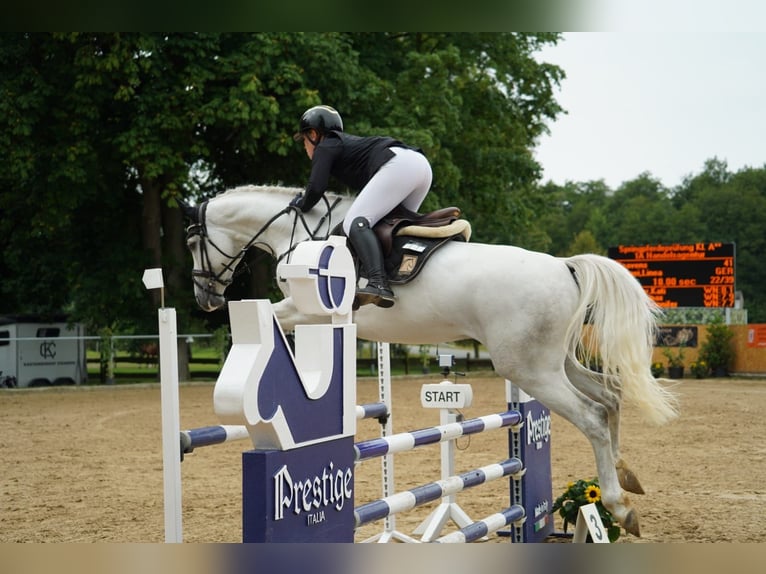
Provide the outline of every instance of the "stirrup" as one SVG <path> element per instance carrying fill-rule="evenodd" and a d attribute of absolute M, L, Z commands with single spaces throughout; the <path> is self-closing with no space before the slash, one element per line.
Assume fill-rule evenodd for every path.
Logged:
<path fill-rule="evenodd" d="M 395 297 L 393 291 L 384 287 L 376 287 L 368 284 L 365 287 L 357 289 L 354 301 L 354 305 L 358 307 L 369 304 L 374 304 L 379 307 L 384 308 L 391 308 L 395 303 Z"/>

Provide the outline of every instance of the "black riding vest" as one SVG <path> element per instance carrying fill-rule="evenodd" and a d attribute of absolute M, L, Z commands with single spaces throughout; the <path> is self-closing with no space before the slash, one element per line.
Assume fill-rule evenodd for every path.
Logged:
<path fill-rule="evenodd" d="M 333 131 L 327 133 L 322 141 L 316 146 L 312 160 L 312 168 L 301 209 L 307 211 L 316 204 L 327 189 L 330 176 L 334 176 L 342 183 L 358 193 L 365 186 L 380 168 L 395 155 L 389 147 L 399 147 L 416 150 L 422 154 L 422 150 L 407 145 L 391 137 L 379 136 L 362 137 L 342 132 Z"/>

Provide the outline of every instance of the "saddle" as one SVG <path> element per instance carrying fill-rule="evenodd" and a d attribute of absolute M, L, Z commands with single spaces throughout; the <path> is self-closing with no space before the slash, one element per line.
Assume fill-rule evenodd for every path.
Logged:
<path fill-rule="evenodd" d="M 399 205 L 375 225 L 373 229 L 382 247 L 384 257 L 390 255 L 394 241 L 394 237 L 406 235 L 432 238 L 451 237 L 464 231 L 468 222 L 463 220 L 455 226 L 461 213 L 460 209 L 456 207 L 448 207 L 422 214 L 411 211 Z M 466 242 L 470 237 L 469 230 Z"/>
<path fill-rule="evenodd" d="M 449 207 L 422 214 L 411 211 L 399 205 L 372 228 L 381 244 L 387 276 L 392 284 L 404 284 L 416 277 L 432 254 L 449 241 L 470 241 L 471 227 L 467 220 L 459 219 L 462 211 L 456 207 Z M 343 236 L 342 223 L 335 230 Z"/>

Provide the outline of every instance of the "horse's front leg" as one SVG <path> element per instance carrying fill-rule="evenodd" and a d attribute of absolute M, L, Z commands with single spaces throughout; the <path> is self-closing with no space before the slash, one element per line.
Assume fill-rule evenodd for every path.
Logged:
<path fill-rule="evenodd" d="M 328 322 L 328 318 L 323 316 L 305 314 L 299 311 L 295 305 L 291 297 L 289 296 L 278 302 L 272 304 L 272 308 L 283 331 L 288 332 L 294 331 L 296 325 L 301 324 L 320 324 Z"/>

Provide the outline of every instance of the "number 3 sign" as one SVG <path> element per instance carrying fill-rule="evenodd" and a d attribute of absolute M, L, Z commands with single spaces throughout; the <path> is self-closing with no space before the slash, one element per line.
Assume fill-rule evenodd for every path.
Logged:
<path fill-rule="evenodd" d="M 573 538 L 573 543 L 582 543 L 586 542 L 587 534 L 590 533 L 593 543 L 609 543 L 609 539 L 597 509 L 595 503 L 580 506 L 579 514 Z"/>

